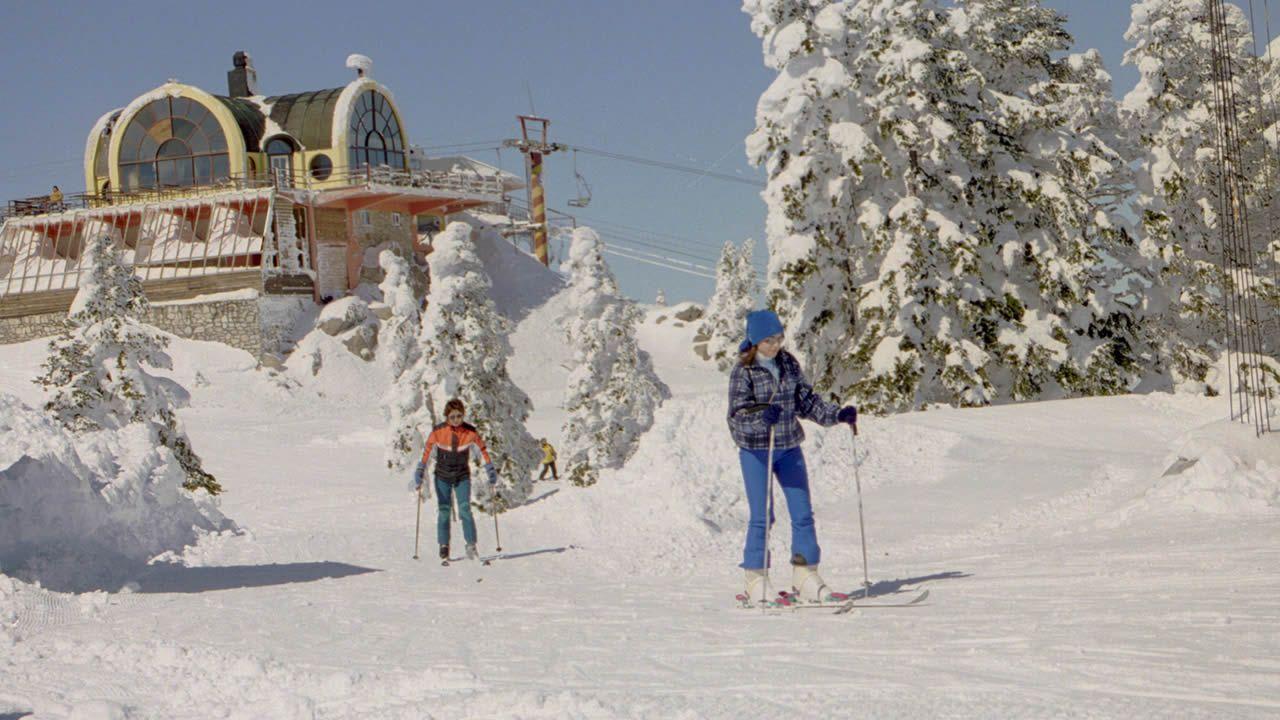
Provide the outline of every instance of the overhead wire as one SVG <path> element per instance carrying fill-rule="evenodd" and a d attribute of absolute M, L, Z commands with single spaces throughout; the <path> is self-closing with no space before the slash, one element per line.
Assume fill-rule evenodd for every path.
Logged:
<path fill-rule="evenodd" d="M 664 161 L 654 160 L 647 158 L 580 146 L 566 145 L 567 148 L 576 150 L 583 153 L 636 164 L 690 174 L 719 180 L 747 185 L 763 189 L 766 185 L 763 181 L 729 174 L 711 171 L 705 168 L 700 168 Z"/>

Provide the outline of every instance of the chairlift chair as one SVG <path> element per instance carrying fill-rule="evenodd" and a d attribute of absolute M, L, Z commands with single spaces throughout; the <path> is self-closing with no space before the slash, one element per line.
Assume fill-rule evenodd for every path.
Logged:
<path fill-rule="evenodd" d="M 577 156 L 576 148 L 573 153 L 573 167 L 577 189 L 577 197 L 567 201 L 568 206 L 576 208 L 583 208 L 588 206 L 592 196 L 590 187 L 586 180 L 578 171 L 576 162 Z"/>

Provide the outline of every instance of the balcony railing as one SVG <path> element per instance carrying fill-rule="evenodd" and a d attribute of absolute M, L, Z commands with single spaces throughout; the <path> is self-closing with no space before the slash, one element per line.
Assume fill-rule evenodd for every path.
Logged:
<path fill-rule="evenodd" d="M 267 188 L 272 185 L 268 177 L 247 177 L 240 176 L 221 179 L 210 183 L 158 188 L 142 188 L 126 191 L 109 190 L 98 193 L 86 193 L 66 194 L 58 202 L 47 196 L 38 196 L 8 201 L 2 215 L 12 217 L 23 217 L 61 212 L 69 210 L 91 209 L 121 205 L 143 204 L 198 197 L 238 190 Z"/>
<path fill-rule="evenodd" d="M 502 179 L 471 172 L 457 172 L 395 169 L 385 166 L 356 168 L 333 167 L 323 178 L 311 173 L 265 172 L 224 178 L 211 183 L 159 188 L 143 188 L 126 191 L 111 190 L 98 193 L 65 194 L 58 202 L 47 196 L 37 196 L 8 201 L 0 213 L 0 221 L 5 217 L 24 217 L 74 210 L 147 203 L 198 197 L 230 191 L 271 187 L 307 190 L 328 190 L 362 185 L 391 187 L 476 195 L 501 196 L 504 191 Z"/>
<path fill-rule="evenodd" d="M 363 166 L 349 168 L 337 167 L 332 169 L 332 175 L 323 181 L 308 176 L 302 187 L 313 189 L 326 189 L 332 186 L 336 177 L 339 185 L 376 185 L 481 195 L 501 196 L 505 190 L 501 178 L 472 172 L 458 172 L 396 169 L 386 166 Z"/>

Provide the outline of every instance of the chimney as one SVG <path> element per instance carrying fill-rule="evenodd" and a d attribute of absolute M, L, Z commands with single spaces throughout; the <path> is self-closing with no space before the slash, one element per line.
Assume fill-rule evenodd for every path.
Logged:
<path fill-rule="evenodd" d="M 233 98 L 248 97 L 258 95 L 256 72 L 253 68 L 250 56 L 244 51 L 236 51 L 233 56 L 233 69 L 227 73 L 228 81 L 228 95 Z"/>

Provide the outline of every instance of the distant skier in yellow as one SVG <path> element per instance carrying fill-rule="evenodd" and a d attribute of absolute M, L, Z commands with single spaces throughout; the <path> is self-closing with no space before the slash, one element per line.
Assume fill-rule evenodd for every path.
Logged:
<path fill-rule="evenodd" d="M 554 448 L 544 437 L 540 440 L 541 448 L 544 454 L 541 463 L 542 470 L 538 480 L 545 480 L 548 468 L 551 472 L 554 480 L 558 480 L 558 473 L 555 462 L 557 456 Z"/>

